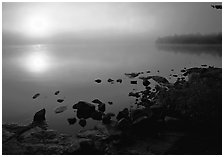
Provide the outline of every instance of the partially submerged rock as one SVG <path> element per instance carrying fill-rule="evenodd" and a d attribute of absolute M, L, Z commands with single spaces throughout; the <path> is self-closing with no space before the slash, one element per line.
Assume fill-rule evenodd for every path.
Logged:
<path fill-rule="evenodd" d="M 40 93 L 38 93 L 36 94 L 31 98 L 35 99 L 40 96 Z"/>
<path fill-rule="evenodd" d="M 85 119 L 81 118 L 79 121 L 79 125 L 83 127 L 85 127 L 87 123 Z"/>
<path fill-rule="evenodd" d="M 106 105 L 103 103 L 102 103 L 98 105 L 98 109 L 100 112 L 104 112 L 106 109 Z"/>
<path fill-rule="evenodd" d="M 100 83 L 103 82 L 99 79 L 96 79 L 95 81 L 96 83 Z"/>
<path fill-rule="evenodd" d="M 61 106 L 57 107 L 54 111 L 56 114 L 59 113 L 61 113 L 67 110 L 67 106 Z"/>
<path fill-rule="evenodd" d="M 117 81 L 118 83 L 122 83 L 122 79 L 117 79 Z"/>
<path fill-rule="evenodd" d="M 131 84 L 137 84 L 137 81 L 130 81 Z"/>
<path fill-rule="evenodd" d="M 79 102 L 73 105 L 73 109 L 77 109 L 77 116 L 79 119 L 83 118 L 85 119 L 90 118 L 93 112 L 95 112 L 95 105 L 92 104 L 84 101 L 79 101 Z"/>

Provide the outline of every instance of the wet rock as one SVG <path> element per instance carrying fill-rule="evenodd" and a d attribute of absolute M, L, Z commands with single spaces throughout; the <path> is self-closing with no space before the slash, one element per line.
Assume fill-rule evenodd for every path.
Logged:
<path fill-rule="evenodd" d="M 47 119 L 45 118 L 46 110 L 45 109 L 41 109 L 40 111 L 36 112 L 33 118 L 33 123 L 41 123 Z"/>
<path fill-rule="evenodd" d="M 95 120 L 102 120 L 102 116 L 103 116 L 102 112 L 96 111 L 95 111 L 91 114 L 91 118 Z"/>
<path fill-rule="evenodd" d="M 57 107 L 54 111 L 56 114 L 59 113 L 61 113 L 67 110 L 67 106 L 61 106 Z"/>
<path fill-rule="evenodd" d="M 131 84 L 137 84 L 137 81 L 130 81 Z"/>
<path fill-rule="evenodd" d="M 102 103 L 98 105 L 98 110 L 102 112 L 105 112 L 106 108 L 106 105 L 103 103 Z"/>
<path fill-rule="evenodd" d="M 126 108 L 124 109 L 118 113 L 116 119 L 119 120 L 123 118 L 129 119 L 129 112 L 128 108 Z"/>
<path fill-rule="evenodd" d="M 67 120 L 70 125 L 71 125 L 75 124 L 77 120 L 76 117 L 72 117 L 74 118 L 68 118 Z"/>
<path fill-rule="evenodd" d="M 60 103 L 64 102 L 64 99 L 59 99 L 56 101 Z"/>
<path fill-rule="evenodd" d="M 79 121 L 79 125 L 82 127 L 85 127 L 87 123 L 85 119 L 81 118 Z"/>
<path fill-rule="evenodd" d="M 98 104 L 102 104 L 102 103 L 99 99 L 95 99 L 91 102 Z"/>
<path fill-rule="evenodd" d="M 40 93 L 38 93 L 36 94 L 31 98 L 35 99 L 40 96 Z"/>
<path fill-rule="evenodd" d="M 117 82 L 122 83 L 122 79 L 117 79 Z"/>
<path fill-rule="evenodd" d="M 96 79 L 95 81 L 96 83 L 100 83 L 103 82 L 99 79 Z"/>
<path fill-rule="evenodd" d="M 83 101 L 79 101 L 79 102 L 73 105 L 73 109 L 77 109 L 77 116 L 79 119 L 83 118 L 85 119 L 90 118 L 93 112 L 95 112 L 95 106 L 93 104 Z"/>

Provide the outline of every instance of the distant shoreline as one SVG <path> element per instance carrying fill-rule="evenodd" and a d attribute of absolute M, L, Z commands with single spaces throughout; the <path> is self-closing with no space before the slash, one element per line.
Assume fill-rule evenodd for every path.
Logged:
<path fill-rule="evenodd" d="M 175 44 L 190 45 L 222 45 L 222 33 L 217 33 L 219 34 L 213 34 L 205 35 L 197 34 L 179 35 L 170 36 L 160 37 L 154 42 L 157 44 L 162 44 L 171 45 Z"/>

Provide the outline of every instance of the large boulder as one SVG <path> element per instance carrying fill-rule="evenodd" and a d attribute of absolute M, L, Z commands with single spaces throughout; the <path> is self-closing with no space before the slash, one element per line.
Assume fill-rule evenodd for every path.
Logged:
<path fill-rule="evenodd" d="M 77 116 L 80 120 L 82 118 L 86 119 L 91 117 L 91 116 L 95 111 L 95 106 L 93 104 L 83 101 L 79 101 L 77 104 L 73 105 L 73 109 L 77 109 Z"/>

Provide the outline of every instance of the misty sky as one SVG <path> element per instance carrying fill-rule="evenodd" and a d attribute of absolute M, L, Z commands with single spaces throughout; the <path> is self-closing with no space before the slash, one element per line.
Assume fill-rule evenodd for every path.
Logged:
<path fill-rule="evenodd" d="M 89 38 L 88 39 L 125 37 L 143 37 L 155 39 L 160 36 L 179 34 L 198 33 L 207 34 L 221 32 L 222 30 L 222 18 L 221 11 L 213 9 L 210 5 L 214 3 L 207 3 L 203 2 L 197 3 L 154 3 L 150 2 L 140 3 L 129 3 L 124 3 L 3 3 L 3 21 L 2 25 L 3 29 L 3 42 L 18 41 L 53 41 L 59 39 L 63 40 L 76 38 L 75 39 Z"/>

